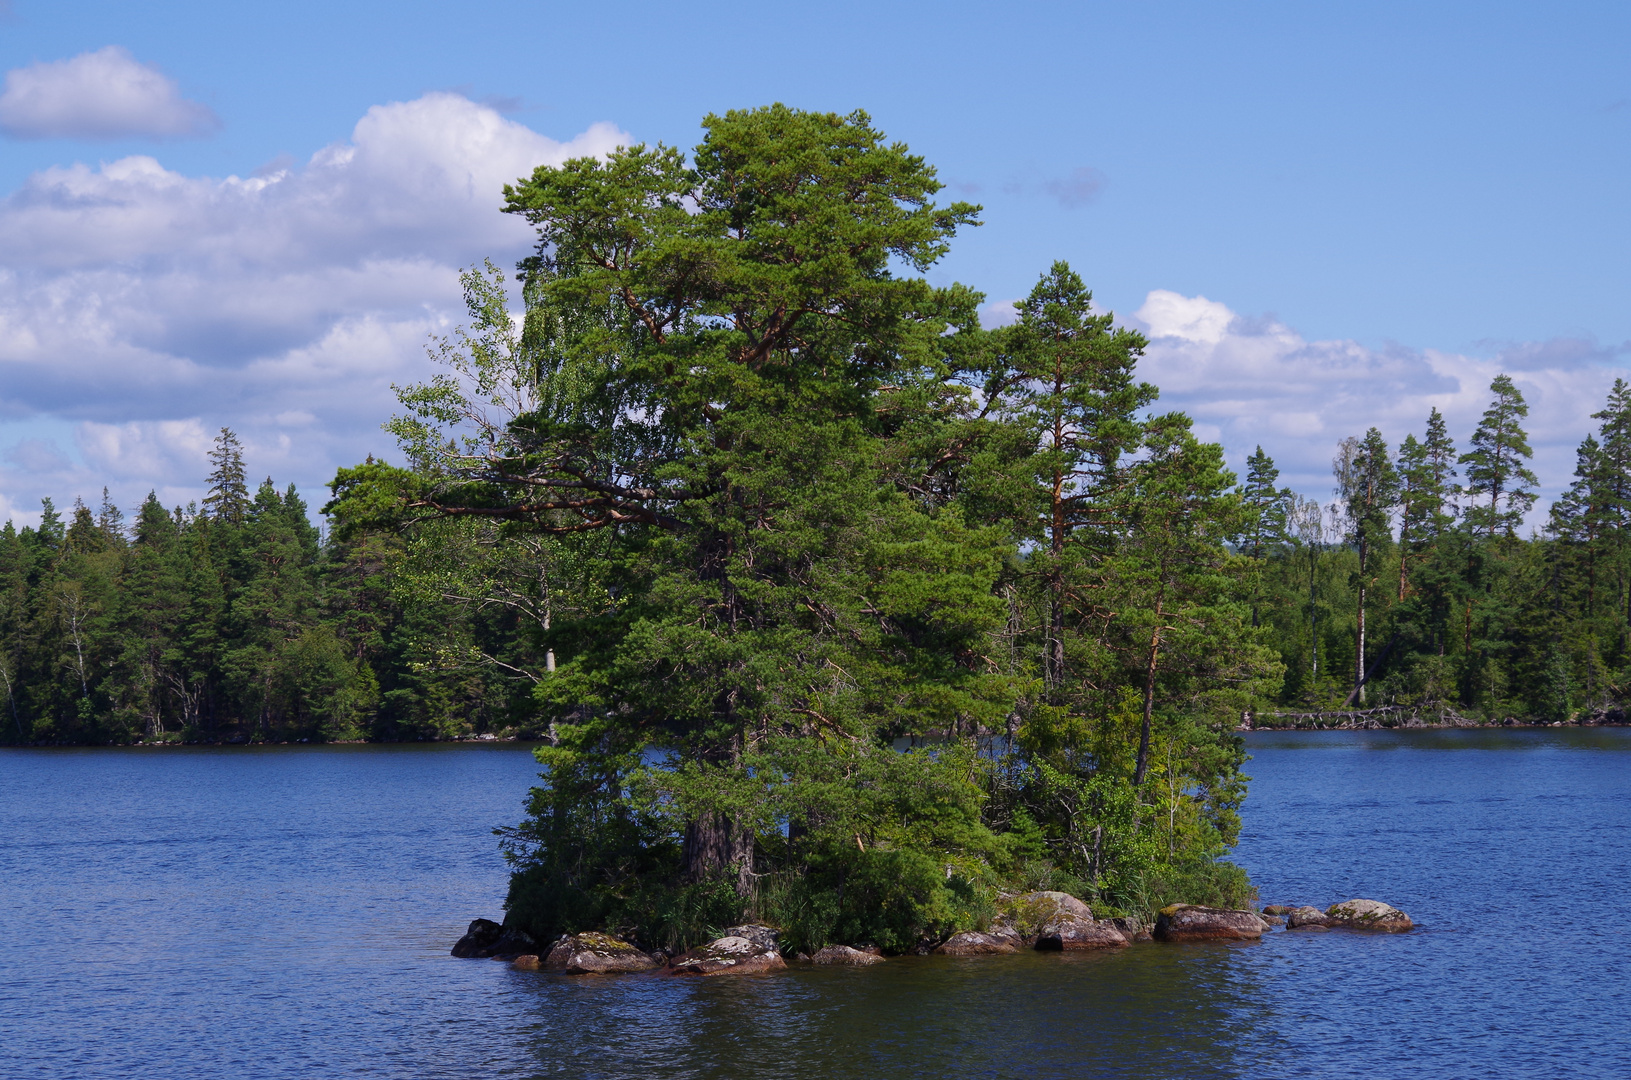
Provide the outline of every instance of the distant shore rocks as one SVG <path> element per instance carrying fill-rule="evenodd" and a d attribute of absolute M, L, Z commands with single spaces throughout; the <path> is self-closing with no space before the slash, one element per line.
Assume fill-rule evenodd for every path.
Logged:
<path fill-rule="evenodd" d="M 1347 929 L 1383 932 L 1405 932 L 1414 928 L 1414 923 L 1406 913 L 1379 901 L 1364 899 L 1354 899 L 1331 906 L 1325 913 L 1328 925 Z"/>
<path fill-rule="evenodd" d="M 1261 937 L 1267 927 L 1262 918 L 1255 912 L 1210 907 L 1198 905 L 1174 904 L 1162 909 L 1158 915 L 1153 935 L 1157 941 L 1178 942 L 1226 940 L 1255 940 Z"/>
<path fill-rule="evenodd" d="M 676 975 L 705 976 L 756 974 L 785 968 L 786 964 L 779 952 L 773 947 L 768 948 L 748 938 L 734 935 L 717 939 L 704 946 L 679 955 L 669 962 L 669 970 Z"/>

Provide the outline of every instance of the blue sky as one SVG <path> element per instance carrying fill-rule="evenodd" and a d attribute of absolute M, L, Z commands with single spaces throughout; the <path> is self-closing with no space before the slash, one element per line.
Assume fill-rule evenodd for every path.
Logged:
<path fill-rule="evenodd" d="M 1070 259 L 1105 306 L 1153 334 L 1148 374 L 1239 462 L 1260 440 L 1299 489 L 1325 498 L 1334 442 L 1376 423 L 1396 442 L 1437 404 L 1464 442 L 1496 370 L 1511 370 L 1532 402 L 1538 469 L 1550 495 L 1566 480 L 1575 446 L 1631 343 L 1631 216 L 1626 208 L 1631 147 L 1631 9 L 1611 4 L 776 4 L 86 3 L 13 0 L 0 20 L 0 68 L 19 89 L 0 114 L 0 509 L 26 521 L 41 494 L 97 496 L 104 480 L 128 503 L 154 485 L 171 501 L 196 495 L 207 435 L 226 422 L 244 433 L 252 468 L 315 489 L 339 465 L 383 449 L 390 382 L 424 377 L 423 340 L 458 317 L 453 270 L 484 256 L 513 260 L 526 236 L 495 213 L 498 183 L 562 152 L 599 152 L 624 139 L 693 145 L 703 113 L 776 101 L 813 109 L 868 109 L 879 126 L 937 164 L 952 196 L 984 203 L 986 224 L 964 237 L 934 275 L 968 282 L 997 302 L 1021 296 L 1053 258 Z"/>

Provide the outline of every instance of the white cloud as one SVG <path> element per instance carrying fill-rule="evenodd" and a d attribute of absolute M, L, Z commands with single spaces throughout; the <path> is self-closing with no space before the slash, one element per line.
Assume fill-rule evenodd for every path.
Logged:
<path fill-rule="evenodd" d="M 1260 443 L 1281 470 L 1281 482 L 1325 503 L 1333 487 L 1329 464 L 1339 440 L 1377 426 L 1395 447 L 1411 432 L 1421 438 L 1430 409 L 1439 408 L 1462 452 L 1490 399 L 1489 384 L 1498 373 L 1509 373 L 1531 407 L 1527 423 L 1543 493 L 1531 522 L 1542 523 L 1550 502 L 1571 480 L 1576 445 L 1596 426 L 1589 414 L 1601 408 L 1614 377 L 1628 375 L 1615 353 L 1588 341 L 1568 339 L 1492 347 L 1486 357 L 1400 347 L 1372 349 L 1350 340 L 1310 341 L 1275 319 L 1245 320 L 1217 301 L 1157 289 L 1129 321 L 1152 338 L 1140 374 L 1161 388 L 1159 407 L 1189 412 L 1202 436 L 1222 442 L 1233 468 L 1243 473 L 1244 458 Z"/>
<path fill-rule="evenodd" d="M 0 130 L 15 138 L 51 138 L 110 139 L 130 136 L 181 137 L 206 134 L 219 127 L 219 120 L 207 106 L 183 98 L 175 81 L 156 68 L 139 62 L 124 48 L 112 45 L 65 60 L 39 63 L 7 71 L 0 99 Z"/>
<path fill-rule="evenodd" d="M 395 406 L 388 384 L 426 377 L 425 340 L 462 317 L 457 271 L 488 257 L 505 266 L 530 249 L 533 233 L 523 220 L 499 213 L 502 187 L 542 165 L 609 151 L 629 138 L 610 124 L 598 124 L 565 143 L 547 137 L 455 94 L 432 95 L 369 109 L 347 141 L 326 147 L 305 163 L 246 178 L 186 177 L 143 155 L 91 167 L 77 163 L 35 173 L 0 203 L 0 417 L 54 416 L 70 422 L 72 435 L 0 457 L 0 496 L 16 507 L 34 506 L 40 495 L 98 497 L 105 481 L 127 505 L 156 485 L 167 504 L 199 497 L 207 467 L 203 452 L 223 424 L 240 432 L 252 476 L 297 481 L 316 505 L 334 468 L 389 446 L 379 426 Z M 41 465 L 54 453 L 49 470 L 22 465 L 18 453 Z"/>

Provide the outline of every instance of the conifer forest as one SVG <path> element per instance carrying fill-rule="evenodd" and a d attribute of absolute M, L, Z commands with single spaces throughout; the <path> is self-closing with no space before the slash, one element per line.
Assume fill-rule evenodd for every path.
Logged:
<path fill-rule="evenodd" d="M 45 506 L 40 526 L 0 531 L 0 651 L 9 742 L 440 740 L 488 734 L 538 739 L 546 780 L 505 842 L 516 868 L 510 914 L 536 930 L 638 926 L 645 940 L 675 940 L 753 909 L 813 941 L 866 939 L 903 949 L 928 927 L 973 924 L 995 881 L 1072 890 L 1110 912 L 1170 901 L 1240 903 L 1245 876 L 1217 859 L 1234 840 L 1247 781 L 1238 729 L 1245 716 L 1389 706 L 1486 722 L 1567 719 L 1620 702 L 1631 671 L 1631 386 L 1618 381 L 1581 445 L 1574 482 L 1536 531 L 1524 397 L 1503 375 L 1474 431 L 1452 432 L 1435 410 L 1397 446 L 1372 427 L 1335 445 L 1331 497 L 1320 503 L 1291 493 L 1259 447 L 1239 477 L 1137 371 L 1145 340 L 1093 306 L 1086 282 L 1064 262 L 1045 269 L 1009 326 L 981 328 L 978 292 L 923 277 L 980 208 L 937 203 L 935 170 L 857 115 L 804 114 L 780 106 L 710 117 L 694 153 L 644 145 L 539 170 L 505 190 L 507 209 L 537 229 L 538 248 L 513 276 L 488 264 L 464 275 L 467 325 L 431 348 L 439 373 L 399 392 L 395 464 L 372 459 L 338 472 L 319 533 L 302 494 L 253 475 L 233 432 L 220 432 L 199 506 Z"/>

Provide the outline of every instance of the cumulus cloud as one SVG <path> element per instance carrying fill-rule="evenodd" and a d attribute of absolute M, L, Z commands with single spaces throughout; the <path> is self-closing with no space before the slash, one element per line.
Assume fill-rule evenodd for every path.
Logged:
<path fill-rule="evenodd" d="M 394 408 L 389 384 L 426 377 L 425 340 L 462 318 L 457 271 L 487 257 L 504 266 L 528 250 L 534 235 L 524 222 L 499 212 L 503 184 L 571 157 L 604 154 L 630 139 L 611 124 L 598 124 L 566 142 L 549 138 L 458 95 L 441 93 L 370 109 L 346 140 L 324 148 L 305 162 L 222 179 L 182 175 L 146 156 L 44 169 L 0 202 L 0 418 L 49 415 L 75 424 L 71 438 L 24 447 L 0 425 L 0 494 L 13 507 L 36 505 L 39 494 L 98 496 L 105 481 L 125 503 L 156 486 L 169 503 L 200 495 L 207 446 L 223 424 L 241 433 L 251 473 L 313 488 L 341 465 L 385 448 L 378 425 Z"/>
<path fill-rule="evenodd" d="M 1581 338 L 1489 346 L 1488 354 L 1477 356 L 1396 346 L 1374 349 L 1349 340 L 1311 341 L 1273 317 L 1246 320 L 1218 301 L 1156 289 L 1129 321 L 1152 339 L 1140 373 L 1161 388 L 1160 408 L 1180 408 L 1194 418 L 1198 435 L 1223 444 L 1232 466 L 1243 474 L 1245 459 L 1259 443 L 1277 461 L 1283 483 L 1325 503 L 1333 487 L 1329 464 L 1339 440 L 1376 425 L 1396 447 L 1411 432 L 1421 438 L 1430 409 L 1438 407 L 1463 452 L 1489 400 L 1489 384 L 1500 372 L 1510 374 L 1531 408 L 1527 424 L 1543 495 L 1532 520 L 1542 522 L 1550 502 L 1571 480 L 1576 445 L 1596 426 L 1589 414 L 1601 408 L 1614 377 L 1627 375 L 1618 351 Z"/>
<path fill-rule="evenodd" d="M 163 138 L 204 135 L 219 127 L 219 118 L 205 105 L 184 99 L 176 82 L 155 67 L 138 62 L 125 48 L 112 45 L 65 60 L 39 63 L 7 71 L 0 99 L 0 130 L 17 139 L 57 138 L 108 139 L 135 136 Z"/>

